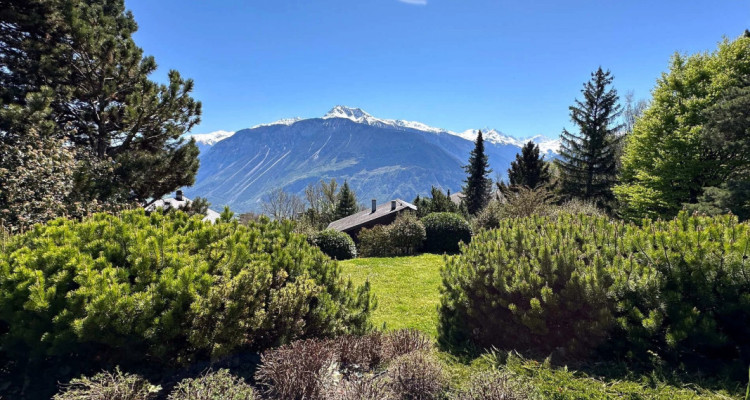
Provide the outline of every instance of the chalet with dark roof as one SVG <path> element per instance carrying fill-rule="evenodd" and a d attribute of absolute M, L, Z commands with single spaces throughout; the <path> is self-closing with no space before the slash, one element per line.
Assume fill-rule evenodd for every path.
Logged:
<path fill-rule="evenodd" d="M 360 230 L 364 228 L 371 228 L 377 225 L 387 225 L 393 222 L 402 213 L 410 210 L 415 212 L 418 208 L 412 204 L 399 199 L 393 200 L 385 204 L 378 206 L 376 200 L 373 199 L 371 208 L 332 222 L 329 224 L 328 228 L 347 233 L 355 239 Z"/>

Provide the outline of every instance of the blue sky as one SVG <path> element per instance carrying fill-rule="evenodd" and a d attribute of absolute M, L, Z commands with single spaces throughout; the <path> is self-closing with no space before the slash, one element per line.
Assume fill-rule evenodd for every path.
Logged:
<path fill-rule="evenodd" d="M 192 132 L 203 133 L 219 130 L 236 130 L 283 118 L 321 116 L 336 104 L 360 107 L 378 117 L 414 120 L 455 131 L 490 127 L 521 138 L 538 134 L 555 138 L 564 126 L 570 126 L 567 109 L 593 71 L 600 65 L 613 71 L 618 92 L 634 91 L 637 98 L 646 98 L 674 52 L 689 53 L 712 51 L 723 36 L 734 38 L 750 27 L 750 1 L 594 0 L 583 1 L 411 0 L 126 0 L 126 6 L 133 11 L 140 28 L 134 39 L 149 54 L 154 56 L 160 67 L 154 78 L 162 81 L 171 68 L 196 81 L 195 97 L 203 102 L 203 122 Z"/>

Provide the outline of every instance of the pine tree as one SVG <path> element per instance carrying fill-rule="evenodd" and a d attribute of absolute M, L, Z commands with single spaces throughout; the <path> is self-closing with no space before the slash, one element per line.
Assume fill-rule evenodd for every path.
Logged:
<path fill-rule="evenodd" d="M 28 95 L 50 88 L 54 92 L 50 118 L 57 126 L 56 135 L 75 149 L 79 167 L 72 189 L 74 202 L 119 203 L 133 197 L 141 200 L 160 197 L 182 186 L 192 185 L 198 168 L 198 149 L 192 141 L 186 141 L 180 137 L 200 121 L 201 104 L 192 98 L 193 82 L 182 78 L 177 71 L 169 71 L 167 85 L 156 84 L 148 76 L 157 69 L 153 57 L 145 57 L 132 38 L 137 26 L 131 13 L 126 11 L 123 0 L 88 1 L 82 0 L 5 0 L 0 15 L 0 96 L 5 103 L 24 105 Z"/>
<path fill-rule="evenodd" d="M 336 219 L 340 219 L 356 213 L 358 210 L 357 202 L 355 194 L 350 188 L 347 181 L 345 181 L 338 195 L 338 199 L 335 212 Z"/>
<path fill-rule="evenodd" d="M 509 183 L 511 187 L 517 187 L 524 186 L 533 189 L 548 184 L 550 179 L 549 165 L 544 161 L 544 157 L 539 155 L 540 151 L 539 146 L 531 141 L 525 144 L 520 153 L 516 155 L 515 161 L 512 161 L 508 172 Z"/>
<path fill-rule="evenodd" d="M 420 218 L 432 213 L 441 212 L 447 212 L 456 213 L 459 211 L 459 207 L 452 201 L 448 195 L 438 188 L 432 185 L 431 192 L 431 198 L 421 198 L 418 194 L 413 203 L 417 208 L 417 216 Z"/>
<path fill-rule="evenodd" d="M 463 188 L 464 199 L 464 203 L 469 214 L 475 215 L 487 205 L 490 199 L 491 194 L 492 180 L 488 177 L 491 171 L 489 167 L 487 154 L 485 154 L 483 137 L 481 131 L 479 131 L 475 143 L 475 147 L 470 154 L 469 163 L 464 168 L 468 175 Z"/>
<path fill-rule="evenodd" d="M 617 134 L 622 126 L 614 124 L 621 112 L 621 107 L 618 102 L 619 98 L 614 88 L 608 88 L 613 80 L 610 71 L 604 72 L 601 67 L 592 74 L 591 80 L 583 85 L 583 101 L 576 99 L 575 104 L 569 108 L 571 112 L 571 121 L 578 127 L 578 133 L 573 133 L 563 128 L 560 159 L 556 161 L 560 171 L 563 196 L 594 200 L 602 204 L 607 204 L 612 197 L 612 187 L 616 182 L 616 152 L 620 138 Z"/>

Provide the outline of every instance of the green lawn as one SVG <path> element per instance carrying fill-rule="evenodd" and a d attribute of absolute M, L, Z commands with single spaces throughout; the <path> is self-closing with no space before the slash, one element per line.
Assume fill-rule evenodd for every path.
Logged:
<path fill-rule="evenodd" d="M 377 328 L 385 325 L 385 329 L 417 328 L 433 337 L 437 337 L 437 307 L 439 303 L 439 288 L 441 284 L 440 269 L 443 264 L 443 257 L 438 255 L 425 254 L 411 257 L 379 258 L 364 258 L 344 261 L 340 263 L 343 268 L 343 275 L 351 277 L 355 284 L 361 284 L 369 279 L 373 293 L 377 296 L 378 307 L 373 316 L 373 322 Z"/>

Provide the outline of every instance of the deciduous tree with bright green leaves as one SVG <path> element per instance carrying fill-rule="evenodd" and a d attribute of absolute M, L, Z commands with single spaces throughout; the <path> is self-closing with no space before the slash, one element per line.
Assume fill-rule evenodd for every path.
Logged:
<path fill-rule="evenodd" d="M 627 142 L 622 162 L 621 183 L 615 187 L 614 191 L 621 205 L 621 213 L 624 217 L 636 219 L 643 217 L 673 216 L 686 204 L 698 203 L 706 187 L 722 187 L 738 170 L 748 168 L 746 154 L 735 157 L 731 148 L 728 136 L 707 134 L 707 124 L 713 116 L 730 108 L 715 108 L 719 102 L 725 101 L 730 93 L 743 85 L 744 78 L 750 74 L 750 37 L 743 36 L 733 41 L 723 40 L 715 52 L 695 54 L 688 56 L 677 54 L 673 56 L 669 71 L 660 78 L 652 92 L 653 98 L 648 108 L 637 122 Z M 719 131 L 729 133 L 726 129 L 720 127 Z"/>

